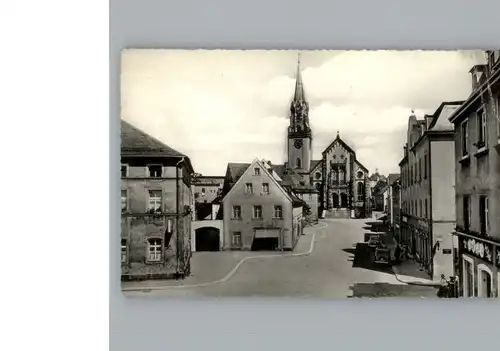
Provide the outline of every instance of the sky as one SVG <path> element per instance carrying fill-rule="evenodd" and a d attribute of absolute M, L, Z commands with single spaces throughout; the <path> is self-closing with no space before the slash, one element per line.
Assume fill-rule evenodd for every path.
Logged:
<path fill-rule="evenodd" d="M 298 51 L 288 50 L 247 51 L 243 50 L 169 50 L 131 49 L 122 51 L 121 76 L 121 118 L 189 157 L 196 172 L 205 175 L 224 176 L 228 162 L 250 162 L 256 158 L 269 160 L 277 165 L 286 161 L 286 135 L 294 89 L 297 66 Z M 464 100 L 470 95 L 472 85 L 469 71 L 472 66 L 485 61 L 482 51 L 335 51 L 300 51 L 300 67 L 309 108 L 309 117 L 313 135 L 313 159 L 321 159 L 321 153 L 338 134 L 356 151 L 357 159 L 373 173 L 376 169 L 382 174 L 399 173 L 399 162 L 402 158 L 408 120 L 413 109 L 418 118 L 435 111 L 441 102 Z"/>

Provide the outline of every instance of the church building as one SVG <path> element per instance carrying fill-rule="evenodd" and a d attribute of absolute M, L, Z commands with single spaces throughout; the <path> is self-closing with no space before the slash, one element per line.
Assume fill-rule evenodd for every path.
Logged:
<path fill-rule="evenodd" d="M 313 136 L 309 121 L 309 105 L 306 99 L 300 68 L 300 59 L 298 63 L 294 96 L 290 110 L 290 124 L 288 128 L 287 145 L 288 162 L 284 165 L 283 170 L 293 172 L 301 177 L 301 182 L 304 186 L 304 191 L 309 194 L 316 190 L 319 194 L 317 204 L 317 211 L 327 217 L 354 218 L 363 218 L 369 215 L 369 192 L 368 169 L 357 160 L 355 151 L 345 142 L 341 139 L 338 131 L 336 137 L 322 153 L 322 160 L 312 160 L 312 144 Z"/>

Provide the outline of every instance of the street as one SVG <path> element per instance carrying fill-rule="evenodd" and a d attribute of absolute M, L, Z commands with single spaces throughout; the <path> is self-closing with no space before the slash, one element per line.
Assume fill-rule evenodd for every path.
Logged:
<path fill-rule="evenodd" d="M 239 297 L 246 296 L 339 298 L 354 297 L 393 297 L 397 296 L 414 297 L 436 297 L 435 288 L 407 285 L 397 279 L 389 268 L 378 269 L 353 267 L 353 256 L 355 243 L 363 241 L 367 219 L 327 219 L 312 227 L 305 228 L 305 235 L 301 237 L 296 249 L 293 253 L 255 252 L 240 252 L 236 254 L 221 252 L 194 253 L 192 265 L 192 276 L 181 282 L 154 282 L 128 283 L 123 285 L 126 296 L 212 297 Z M 200 270 L 207 270 L 211 275 L 209 280 L 205 273 L 202 280 Z"/>

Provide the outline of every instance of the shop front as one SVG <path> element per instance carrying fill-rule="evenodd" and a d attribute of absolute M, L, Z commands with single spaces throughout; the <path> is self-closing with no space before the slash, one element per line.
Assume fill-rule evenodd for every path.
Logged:
<path fill-rule="evenodd" d="M 490 298 L 499 297 L 500 286 L 500 243 L 470 234 L 456 232 L 459 243 L 458 249 L 459 253 L 459 290 L 460 296 L 467 297 L 475 297 Z"/>

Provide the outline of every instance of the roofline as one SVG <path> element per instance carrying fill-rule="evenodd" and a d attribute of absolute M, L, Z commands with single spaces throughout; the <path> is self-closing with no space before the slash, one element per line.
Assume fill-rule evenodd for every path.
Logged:
<path fill-rule="evenodd" d="M 242 180 L 244 176 L 254 164 L 258 164 L 261 168 L 261 169 L 278 187 L 289 201 L 293 201 L 289 195 L 285 190 L 272 175 L 268 172 L 266 168 L 257 157 L 254 160 L 247 168 L 232 187 L 231 188 L 224 196 L 221 200 L 221 202 L 224 202 L 226 198 L 227 197 L 232 193 L 238 184 Z"/>
<path fill-rule="evenodd" d="M 454 101 L 442 102 L 433 114 L 431 115 L 433 118 L 428 128 L 428 129 L 432 129 L 435 125 L 436 124 L 440 114 L 444 108 L 445 106 L 454 105 L 464 105 L 462 104 L 466 101 L 464 100 L 460 100 L 462 101 Z M 424 122 L 425 120 L 425 115 L 424 117 Z"/>
<path fill-rule="evenodd" d="M 476 101 L 484 92 L 487 88 L 488 84 L 490 86 L 496 83 L 500 78 L 500 69 L 497 69 L 479 88 L 476 88 L 468 98 L 448 119 L 450 122 L 455 124 L 465 112 L 467 112 Z"/>
<path fill-rule="evenodd" d="M 337 134 L 336 138 L 331 142 L 327 148 L 326 147 L 322 153 L 323 156 L 332 146 L 333 148 L 334 143 L 338 140 L 347 150 L 355 155 L 355 151 L 346 143 L 340 138 L 339 134 Z"/>
<path fill-rule="evenodd" d="M 360 167 L 361 165 L 361 169 L 362 167 L 366 172 L 370 172 L 369 171 L 361 162 L 356 159 L 355 162 L 357 162 Z"/>
<path fill-rule="evenodd" d="M 442 136 L 447 135 L 454 135 L 454 130 L 428 130 L 430 131 L 425 131 L 423 135 L 421 136 L 410 150 L 411 152 L 415 152 L 416 149 L 423 143 L 425 139 L 432 139 L 433 136 L 442 135 Z"/>

